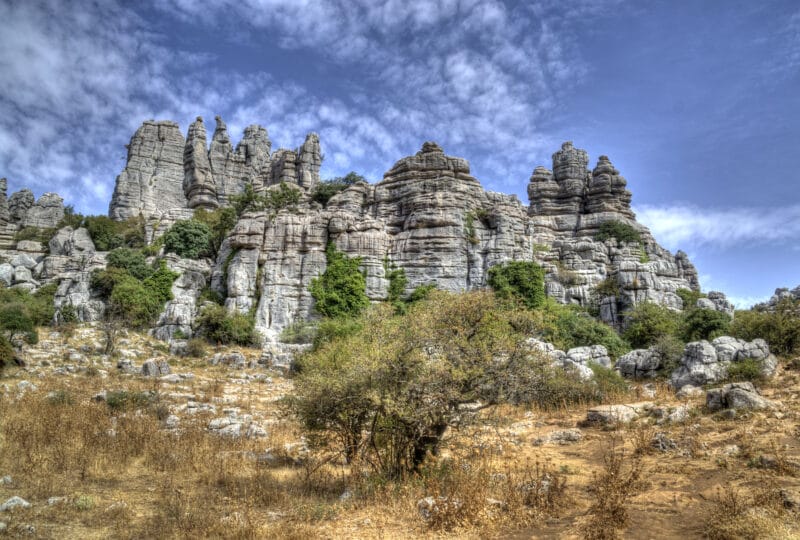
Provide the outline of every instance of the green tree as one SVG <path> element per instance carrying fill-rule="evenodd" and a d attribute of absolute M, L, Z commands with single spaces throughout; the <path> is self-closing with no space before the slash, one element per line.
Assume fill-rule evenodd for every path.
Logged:
<path fill-rule="evenodd" d="M 140 251 L 124 247 L 113 249 L 108 253 L 107 260 L 107 268 L 112 269 L 121 269 L 126 271 L 135 278 L 141 280 L 145 279 L 153 273 L 153 268 L 147 264 L 145 256 Z"/>
<path fill-rule="evenodd" d="M 325 271 L 320 277 L 313 279 L 310 285 L 310 291 L 316 302 L 315 309 L 321 314 L 327 317 L 358 316 L 369 304 L 369 300 L 366 294 L 366 281 L 359 267 L 361 263 L 361 258 L 350 258 L 336 249 L 335 245 L 331 241 L 326 248 L 327 267 Z"/>
<path fill-rule="evenodd" d="M 360 182 L 367 183 L 366 179 L 362 176 L 352 171 L 342 177 L 336 177 L 319 183 L 312 194 L 312 199 L 326 207 L 331 198 L 336 194 L 344 190 L 348 187 Z"/>
<path fill-rule="evenodd" d="M 539 265 L 531 261 L 513 261 L 494 266 L 489 269 L 488 283 L 501 298 L 518 298 L 528 309 L 536 309 L 544 305 L 545 300 L 544 277 L 544 271 Z"/>
<path fill-rule="evenodd" d="M 800 353 L 800 301 L 787 298 L 780 301 L 773 311 L 742 310 L 736 312 L 729 330 L 732 336 L 750 341 L 757 338 L 765 339 L 774 353 L 786 356 Z"/>

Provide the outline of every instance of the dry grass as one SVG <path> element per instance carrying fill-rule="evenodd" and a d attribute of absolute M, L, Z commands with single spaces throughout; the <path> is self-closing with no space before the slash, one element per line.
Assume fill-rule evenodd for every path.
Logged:
<path fill-rule="evenodd" d="M 420 475 L 393 482 L 343 464 L 336 454 L 303 447 L 299 426 L 279 414 L 274 398 L 291 390 L 291 382 L 273 373 L 274 383 L 236 383 L 245 373 L 261 375 L 257 370 L 237 371 L 191 359 L 169 358 L 176 373 L 191 369 L 197 377 L 173 385 L 119 373 L 89 353 L 85 368 L 73 375 L 53 375 L 50 371 L 64 362 L 63 347 L 79 347 L 83 329 L 79 329 L 54 350 L 51 367 L 38 369 L 43 377 L 12 368 L 0 382 L 12 388 L 0 395 L 0 476 L 11 475 L 14 483 L 0 486 L 0 502 L 17 494 L 34 505 L 2 516 L 12 534 L 22 534 L 29 523 L 36 527 L 36 536 L 60 538 L 414 538 L 575 537 L 600 538 L 632 537 L 791 538 L 799 531 L 796 510 L 785 509 L 781 490 L 800 492 L 795 463 L 800 459 L 800 390 L 784 379 L 764 388 L 765 396 L 785 402 L 780 415 L 765 411 L 728 421 L 697 413 L 684 424 L 656 426 L 645 420 L 610 431 L 584 428 L 582 440 L 568 444 L 533 445 L 534 440 L 555 430 L 572 429 L 585 417 L 585 406 L 529 410 L 505 405 L 484 411 L 476 426 L 447 432 L 440 457 L 431 458 Z M 221 415 L 227 406 L 262 419 L 269 436 L 259 439 L 218 437 L 207 429 L 208 421 Z M 217 407 L 217 412 L 189 414 L 181 410 L 188 400 Z M 678 443 L 674 449 L 659 451 L 650 445 L 656 432 Z M 659 385 L 655 400 L 668 407 L 680 403 Z M 429 496 L 435 503 L 427 520 L 420 516 L 417 502 Z M 122 392 L 110 403 L 91 400 L 102 389 Z M 34 382 L 40 389 L 20 394 L 14 389 L 22 378 Z M 171 413 L 180 416 L 179 430 L 166 430 L 164 419 Z M 136 340 L 144 358 L 164 353 Z M 64 497 L 51 506 L 47 502 L 50 497 Z M 616 398 L 636 400 L 635 394 Z"/>

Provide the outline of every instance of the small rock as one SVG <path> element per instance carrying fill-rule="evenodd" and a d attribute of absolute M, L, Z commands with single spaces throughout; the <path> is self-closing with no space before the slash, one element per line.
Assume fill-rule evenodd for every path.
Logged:
<path fill-rule="evenodd" d="M 35 391 L 39 388 L 36 385 L 26 380 L 21 380 L 17 385 L 17 390 L 20 392 L 24 392 L 29 390 L 31 391 Z"/>
<path fill-rule="evenodd" d="M 772 408 L 776 407 L 774 403 L 760 396 L 751 382 L 743 382 L 741 383 L 734 383 L 725 385 L 719 388 L 710 389 L 706 395 L 706 406 L 711 411 L 716 411 L 724 409 L 736 410 L 740 409 L 759 410 Z"/>
<path fill-rule="evenodd" d="M 12 482 L 12 477 L 8 475 L 1 477 L 0 480 L 0 485 L 10 485 Z"/>
<path fill-rule="evenodd" d="M 91 399 L 96 402 L 103 402 L 106 400 L 107 396 L 107 390 L 103 390 L 93 395 Z"/>
<path fill-rule="evenodd" d="M 165 427 L 168 429 L 174 429 L 178 427 L 179 421 L 179 417 L 173 414 L 170 414 L 165 420 Z"/>
<path fill-rule="evenodd" d="M 629 423 L 638 418 L 639 416 L 635 407 L 631 405 L 600 405 L 587 411 L 586 422 L 590 424 L 601 424 L 605 425 Z"/>
<path fill-rule="evenodd" d="M 7 524 L 4 522 L 0 522 L 0 533 L 4 533 L 7 529 Z"/>
<path fill-rule="evenodd" d="M 28 508 L 32 505 L 30 503 L 18 496 L 13 496 L 0 506 L 0 511 L 7 511 L 16 508 Z"/>
<path fill-rule="evenodd" d="M 686 399 L 698 397 L 704 394 L 702 388 L 689 384 L 687 384 L 680 389 L 676 394 L 676 397 L 680 399 Z"/>
<path fill-rule="evenodd" d="M 533 444 L 538 446 L 543 444 L 550 443 L 563 445 L 580 442 L 583 437 L 583 433 L 578 429 L 568 429 L 566 430 L 558 430 L 537 439 L 533 441 Z"/>
<path fill-rule="evenodd" d="M 65 503 L 67 500 L 67 498 L 62 496 L 56 496 L 48 498 L 47 502 L 48 506 L 53 506 L 53 505 Z"/>
<path fill-rule="evenodd" d="M 668 437 L 666 433 L 662 432 L 658 432 L 653 438 L 651 442 L 651 446 L 656 449 L 662 452 L 666 452 L 677 448 L 677 443 L 673 440 Z"/>
<path fill-rule="evenodd" d="M 144 361 L 141 370 L 141 374 L 146 377 L 156 377 L 170 374 L 170 367 L 166 361 L 153 358 Z"/>
<path fill-rule="evenodd" d="M 423 520 L 429 521 L 437 514 L 451 509 L 458 510 L 462 505 L 461 501 L 455 499 L 451 500 L 450 498 L 441 496 L 436 498 L 430 496 L 420 499 L 417 503 L 417 509 L 418 513 Z"/>

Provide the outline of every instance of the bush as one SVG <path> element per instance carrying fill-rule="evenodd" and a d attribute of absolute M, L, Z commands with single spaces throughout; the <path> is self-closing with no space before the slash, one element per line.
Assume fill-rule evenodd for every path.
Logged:
<path fill-rule="evenodd" d="M 135 328 L 143 328 L 151 324 L 164 307 L 158 296 L 144 286 L 142 282 L 129 275 L 125 275 L 115 285 L 111 293 L 109 307 L 110 313 Z"/>
<path fill-rule="evenodd" d="M 251 184 L 246 184 L 244 192 L 240 195 L 231 197 L 231 203 L 237 215 L 240 215 L 246 211 L 252 211 L 269 210 L 275 212 L 295 206 L 299 203 L 301 196 L 301 192 L 282 181 L 277 187 L 273 186 L 268 189 L 262 194 L 256 194 Z"/>
<path fill-rule="evenodd" d="M 339 322 L 336 328 L 342 335 L 322 341 L 315 350 L 299 359 L 294 395 L 285 399 L 286 403 L 308 431 L 309 439 L 322 444 L 333 444 L 349 460 L 356 459 L 380 473 L 392 477 L 418 470 L 429 452 L 435 454 L 447 426 L 468 422 L 472 416 L 461 405 L 478 402 L 484 406 L 501 403 L 541 403 L 557 406 L 579 400 L 594 401 L 606 389 L 617 384 L 613 376 L 600 375 L 606 388 L 601 391 L 599 384 L 583 382 L 573 374 L 552 367 L 549 359 L 529 352 L 523 344 L 528 326 L 520 321 L 530 320 L 531 312 L 499 301 L 495 294 L 485 291 L 457 294 L 434 291 L 427 300 L 410 305 L 407 315 L 397 316 L 390 305 L 375 305 L 352 325 L 351 320 Z"/>
<path fill-rule="evenodd" d="M 701 340 L 710 340 L 723 335 L 727 335 L 731 320 L 730 316 L 725 313 L 710 309 L 695 308 L 685 314 L 682 322 L 680 331 L 681 337 L 685 342 L 689 342 Z"/>
<path fill-rule="evenodd" d="M 369 304 L 369 300 L 366 294 L 366 281 L 358 266 L 362 263 L 360 258 L 350 258 L 338 251 L 333 243 L 329 243 L 326 250 L 327 268 L 320 277 L 313 279 L 310 285 L 310 292 L 316 302 L 315 309 L 321 314 L 327 317 L 358 316 Z"/>
<path fill-rule="evenodd" d="M 237 217 L 236 210 L 231 207 L 224 207 L 211 211 L 200 209 L 195 211 L 193 219 L 206 225 L 212 234 L 209 242 L 210 250 L 209 254 L 212 258 L 216 258 L 223 242 L 236 223 Z"/>
<path fill-rule="evenodd" d="M 528 309 L 535 309 L 541 307 L 545 303 L 544 272 L 538 264 L 530 261 L 513 261 L 491 267 L 488 274 L 488 283 L 501 298 L 518 298 Z"/>
<path fill-rule="evenodd" d="M 56 230 L 52 228 L 25 227 L 16 232 L 14 238 L 16 242 L 28 240 L 40 242 L 46 245 L 56 232 Z"/>
<path fill-rule="evenodd" d="M 164 235 L 164 244 L 165 252 L 170 253 L 175 253 L 183 258 L 196 259 L 209 255 L 212 251 L 212 233 L 208 225 L 199 221 L 193 220 L 178 220 Z"/>
<path fill-rule="evenodd" d="M 235 344 L 245 346 L 260 345 L 260 336 L 255 330 L 255 320 L 253 315 L 237 313 L 231 314 L 222 306 L 216 305 L 207 305 L 201 312 L 197 319 L 197 333 L 213 343 L 228 344 Z"/>
<path fill-rule="evenodd" d="M 765 377 L 761 369 L 761 363 L 754 359 L 744 359 L 744 360 L 733 362 L 728 366 L 727 373 L 728 373 L 727 380 L 733 382 L 749 381 L 754 382 L 762 381 Z"/>
<path fill-rule="evenodd" d="M 659 356 L 661 360 L 661 364 L 660 373 L 669 377 L 674 370 L 678 368 L 685 348 L 685 343 L 677 337 L 673 335 L 664 335 L 657 339 L 652 346 Z"/>
<path fill-rule="evenodd" d="M 300 321 L 302 322 L 296 322 L 284 328 L 280 335 L 279 342 L 293 344 L 305 344 L 312 343 L 315 337 L 316 332 L 316 328 L 314 324 L 310 322 Z"/>
<path fill-rule="evenodd" d="M 68 226 L 76 229 L 83 226 L 85 217 L 81 214 L 76 212 L 73 205 L 66 205 L 64 208 L 64 215 L 60 222 L 57 224 L 56 229 L 60 229 Z"/>
<path fill-rule="evenodd" d="M 316 187 L 312 194 L 312 200 L 326 206 L 331 198 L 336 194 L 344 190 L 355 183 L 362 182 L 366 183 L 366 179 L 362 176 L 352 171 L 345 176 L 333 178 L 322 182 Z"/>
<path fill-rule="evenodd" d="M 8 339 L 4 335 L 0 335 L 0 374 L 5 367 L 9 366 L 15 362 L 16 353 L 13 347 Z"/>
<path fill-rule="evenodd" d="M 140 251 L 124 247 L 116 248 L 109 252 L 107 258 L 107 268 L 114 268 L 126 270 L 132 276 L 137 279 L 142 280 L 148 278 L 153 272 L 152 267 L 147 264 L 144 254 Z"/>
<path fill-rule="evenodd" d="M 328 318 L 321 320 L 317 327 L 313 342 L 315 350 L 324 344 L 338 339 L 342 339 L 360 332 L 363 328 L 363 320 L 343 317 L 341 318 Z"/>
<path fill-rule="evenodd" d="M 676 294 L 680 297 L 683 303 L 683 309 L 687 311 L 696 307 L 697 302 L 700 298 L 704 298 L 707 296 L 699 291 L 683 288 L 679 288 L 681 289 L 676 290 Z"/>
<path fill-rule="evenodd" d="M 93 289 L 103 298 L 108 299 L 113 291 L 114 286 L 124 278 L 130 276 L 127 270 L 120 268 L 115 268 L 111 267 L 103 270 L 95 270 L 92 274 L 90 284 Z"/>
<path fill-rule="evenodd" d="M 750 341 L 757 338 L 762 338 L 767 341 L 773 353 L 785 356 L 800 353 L 800 302 L 789 299 L 783 299 L 776 307 L 774 312 L 748 310 L 735 312 L 735 317 L 729 328 L 730 335 Z"/>
<path fill-rule="evenodd" d="M 623 336 L 633 348 L 647 348 L 653 345 L 662 337 L 676 334 L 679 326 L 679 315 L 668 308 L 651 302 L 645 302 L 635 307 L 628 315 L 627 324 Z"/>
<path fill-rule="evenodd" d="M 611 238 L 615 238 L 618 242 L 633 243 L 637 243 L 641 244 L 642 240 L 640 232 L 632 226 L 626 223 L 612 220 L 604 222 L 600 225 L 599 230 L 595 237 L 597 241 L 603 242 Z"/>
<path fill-rule="evenodd" d="M 201 358 L 205 357 L 207 351 L 205 342 L 203 339 L 195 338 L 187 340 L 186 355 L 195 358 Z"/>
<path fill-rule="evenodd" d="M 83 224 L 86 228 L 95 246 L 98 251 L 110 251 L 120 247 L 139 248 L 145 246 L 145 232 L 144 219 L 140 217 L 129 218 L 125 221 L 115 221 L 104 215 L 88 216 L 83 220 Z"/>
<path fill-rule="evenodd" d="M 545 340 L 550 342 L 560 349 L 565 350 L 576 347 L 598 344 L 605 346 L 612 358 L 616 358 L 629 351 L 630 347 L 612 328 L 593 318 L 585 311 L 577 306 L 563 306 L 552 301 L 548 301 L 538 315 L 541 318 L 537 325 L 538 334 Z"/>

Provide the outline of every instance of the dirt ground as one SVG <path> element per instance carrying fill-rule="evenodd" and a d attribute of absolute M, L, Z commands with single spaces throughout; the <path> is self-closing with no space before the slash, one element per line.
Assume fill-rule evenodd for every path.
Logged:
<path fill-rule="evenodd" d="M 171 356 L 163 344 L 133 333 L 121 342 L 121 357 L 109 358 L 99 354 L 101 335 L 93 328 L 79 328 L 70 337 L 43 329 L 41 342 L 28 350 L 28 368 L 10 368 L 0 380 L 0 479 L 0 504 L 17 495 L 31 504 L 0 513 L 0 537 L 69 538 L 219 537 L 242 538 L 580 538 L 587 537 L 662 538 L 800 538 L 800 523 L 795 505 L 800 503 L 800 373 L 782 369 L 773 380 L 757 384 L 763 396 L 777 403 L 774 409 L 727 416 L 705 411 L 703 395 L 680 402 L 664 384 L 655 384 L 655 397 L 646 397 L 639 382 L 625 402 L 651 402 L 651 408 L 689 407 L 685 421 L 660 423 L 651 413 L 625 425 L 584 425 L 588 405 L 544 411 L 507 406 L 485 411 L 476 425 L 448 432 L 439 461 L 466 462 L 480 473 L 467 473 L 445 493 L 452 500 L 462 497 L 473 511 L 438 527 L 422 516 L 417 506 L 422 498 L 439 494 L 430 482 L 412 480 L 390 486 L 353 482 L 354 472 L 339 460 L 308 447 L 301 431 L 282 411 L 278 400 L 292 391 L 291 377 L 256 364 L 261 351 L 239 348 L 245 367 L 209 363 L 216 350 L 199 360 Z M 551 507 L 534 513 L 505 504 L 506 488 L 488 486 L 489 478 L 506 478 L 534 468 L 534 463 L 565 483 L 563 492 Z M 618 529 L 592 526 L 605 510 L 597 508 L 598 484 L 611 484 L 636 470 L 627 493 L 608 491 L 620 499 L 614 509 L 626 514 Z M 164 359 L 171 365 L 170 376 L 148 378 L 116 368 L 120 358 L 129 358 L 136 367 L 149 358 Z M 571 430 L 573 441 L 547 442 L 548 434 Z M 609 456 L 622 456 L 620 471 L 609 477 Z M 728 529 L 713 526 L 715 520 L 731 522 Z M 147 396 L 143 406 L 133 396 Z M 667 441 L 659 450 L 653 440 Z"/>

